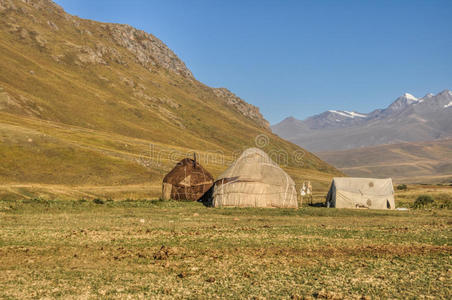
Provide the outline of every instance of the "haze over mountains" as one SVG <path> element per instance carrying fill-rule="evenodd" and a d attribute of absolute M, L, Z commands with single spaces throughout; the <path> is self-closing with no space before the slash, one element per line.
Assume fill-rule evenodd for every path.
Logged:
<path fill-rule="evenodd" d="M 452 137 L 452 92 L 447 89 L 435 95 L 430 93 L 420 99 L 407 93 L 399 97 L 385 109 L 377 109 L 369 113 L 365 113 L 336 110 L 330 110 L 303 120 L 298 120 L 293 117 L 289 117 L 271 127 L 274 133 L 313 152 L 343 150 L 371 146 L 404 142 L 429 141 Z"/>
<path fill-rule="evenodd" d="M 320 157 L 338 168 L 349 176 L 364 177 L 391 177 L 398 182 L 415 182 L 419 183 L 434 182 L 452 182 L 452 114 L 452 93 L 449 89 L 436 94 L 428 94 L 421 98 L 416 97 L 407 93 L 399 97 L 385 109 L 377 109 L 369 113 L 338 110 L 330 110 L 318 115 L 310 117 L 302 121 L 290 117 L 271 127 L 274 133 L 314 152 Z"/>
<path fill-rule="evenodd" d="M 162 177 L 179 160 L 196 152 L 201 163 L 215 175 L 221 173 L 240 151 L 256 145 L 256 137 L 264 135 L 266 139 L 262 147 L 268 152 L 275 148 L 288 154 L 287 160 L 280 162 L 295 180 L 308 176 L 326 188 L 332 175 L 341 173 L 314 155 L 271 133 L 268 122 L 261 115 L 258 108 L 247 103 L 226 89 L 209 87 L 198 81 L 184 63 L 157 37 L 127 25 L 104 23 L 83 19 L 67 14 L 61 7 L 48 0 L 0 0 L 0 193 L 27 197 L 58 194 L 74 197 L 120 195 L 130 197 L 146 197 L 160 194 Z M 304 152 L 302 164 L 289 154 Z"/>
<path fill-rule="evenodd" d="M 377 177 L 381 178 L 392 177 L 396 182 L 413 183 L 452 183 L 452 139 L 444 139 L 435 141 L 402 143 L 359 148 L 341 151 L 321 152 L 316 153 L 320 157 L 338 168 L 346 174 L 350 176 L 361 177 Z"/>

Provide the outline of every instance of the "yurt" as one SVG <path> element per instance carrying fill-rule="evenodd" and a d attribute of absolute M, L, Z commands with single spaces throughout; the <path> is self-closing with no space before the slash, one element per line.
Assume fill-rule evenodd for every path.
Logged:
<path fill-rule="evenodd" d="M 197 162 L 195 156 L 195 160 L 188 158 L 186 158 L 179 162 L 163 179 L 162 194 L 162 198 L 166 200 L 170 199 L 179 200 L 187 200 L 196 201 L 202 197 L 204 193 L 210 189 L 214 181 L 213 176 Z"/>
<path fill-rule="evenodd" d="M 255 148 L 251 148 L 244 151 L 241 155 L 216 181 L 212 189 L 212 201 L 211 205 L 215 207 L 252 207 L 275 208 L 298 208 L 297 196 L 294 182 L 289 175 L 278 166 L 266 153 L 259 149 Z"/>
<path fill-rule="evenodd" d="M 393 184 L 391 178 L 382 179 L 368 178 L 357 178 L 335 177 L 332 182 L 330 189 L 327 195 L 326 203 L 328 207 L 343 208 L 356 208 L 379 209 L 395 209 Z"/>

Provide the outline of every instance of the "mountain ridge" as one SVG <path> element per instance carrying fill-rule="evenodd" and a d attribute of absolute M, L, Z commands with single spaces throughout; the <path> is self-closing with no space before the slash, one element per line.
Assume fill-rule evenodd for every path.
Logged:
<path fill-rule="evenodd" d="M 363 113 L 335 110 L 330 110 L 299 121 L 293 117 L 287 118 L 271 127 L 274 133 L 312 151 L 329 151 L 350 149 L 369 146 L 402 142 L 435 140 L 452 136 L 452 124 L 448 121 L 452 116 L 452 111 L 448 105 L 452 100 L 452 92 L 446 89 L 436 95 L 428 94 L 422 98 L 417 98 L 407 93 L 399 97 L 387 107 L 383 109 L 376 109 L 369 113 Z"/>
<path fill-rule="evenodd" d="M 67 14 L 59 6 L 48 0 L 0 0 L 0 105 L 0 180 L 4 183 L 0 189 L 0 195 L 31 197 L 42 195 L 61 195 L 61 191 L 79 187 L 79 195 L 107 195 L 106 189 L 97 186 L 109 186 L 108 190 L 121 190 L 120 195 L 108 192 L 112 197 L 131 197 L 128 188 L 141 190 L 137 197 L 159 194 L 164 173 L 170 170 L 177 161 L 196 152 L 202 162 L 214 176 L 220 174 L 234 158 L 237 152 L 257 145 L 257 138 L 262 138 L 261 148 L 267 152 L 285 154 L 284 161 L 279 162 L 296 182 L 309 177 L 320 188 L 326 189 L 331 176 L 343 174 L 313 154 L 271 133 L 267 122 L 260 113 L 258 108 L 247 103 L 226 89 L 209 87 L 198 81 L 179 58 L 157 38 L 127 25 L 112 24 L 83 19 Z M 46 192 L 29 189 L 45 185 Z"/>
<path fill-rule="evenodd" d="M 159 39 L 153 35 L 126 24 L 105 23 L 79 18 L 66 13 L 60 6 L 49 0 L 35 0 L 24 1 L 25 5 L 21 5 L 17 1 L 7 0 L 0 0 L 0 10 L 6 17 L 3 24 L 8 27 L 10 32 L 18 34 L 21 40 L 36 43 L 42 52 L 47 52 L 54 61 L 60 64 L 72 63 L 84 67 L 88 65 L 101 65 L 108 66 L 114 63 L 126 67 L 131 63 L 129 54 L 132 54 L 134 62 L 151 72 L 158 66 L 171 72 L 176 73 L 190 80 L 195 80 L 194 76 L 182 61 Z M 230 101 L 232 93 L 228 91 L 228 97 L 217 97 L 251 120 L 264 127 L 269 128 L 269 124 L 264 118 L 257 107 L 243 101 Z M 50 45 L 49 41 L 52 37 L 45 37 L 64 30 L 69 30 L 81 36 L 84 43 L 68 40 L 63 43 L 59 40 L 52 42 L 56 45 Z M 30 29 L 15 23 L 16 18 L 8 16 L 8 11 L 21 14 L 30 18 L 33 25 L 40 28 L 40 30 Z M 37 13 L 32 9 L 38 10 L 48 19 L 41 22 L 33 13 Z M 119 46 L 129 51 L 125 54 L 113 46 Z M 127 78 L 123 78 L 130 85 L 135 85 L 134 81 Z M 87 26 L 94 28 L 90 30 Z M 97 38 L 94 42 L 93 37 Z"/>

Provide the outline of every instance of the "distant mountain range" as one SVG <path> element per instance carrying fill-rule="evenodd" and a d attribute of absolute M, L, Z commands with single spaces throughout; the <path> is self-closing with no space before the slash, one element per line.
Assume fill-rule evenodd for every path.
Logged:
<path fill-rule="evenodd" d="M 429 141 L 452 137 L 452 91 L 444 90 L 436 95 L 432 94 L 419 98 L 407 93 L 399 97 L 385 109 L 377 109 L 367 114 L 352 111 L 330 110 L 303 120 L 298 120 L 293 117 L 289 117 L 271 127 L 272 131 L 278 135 L 290 141 L 311 151 L 331 151 L 351 149 L 369 146 L 407 142 Z"/>

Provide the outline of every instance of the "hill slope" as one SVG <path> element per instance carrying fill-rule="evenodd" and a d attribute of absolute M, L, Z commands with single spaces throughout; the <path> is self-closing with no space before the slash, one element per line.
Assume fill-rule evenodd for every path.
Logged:
<path fill-rule="evenodd" d="M 319 156 L 337 167 L 346 174 L 351 176 L 368 177 L 393 177 L 396 182 L 417 183 L 442 182 L 452 182 L 452 139 L 447 139 L 438 141 L 411 143 L 404 143 L 361 148 L 343 151 L 323 152 L 318 153 Z"/>
<path fill-rule="evenodd" d="M 126 25 L 101 23 L 72 16 L 64 12 L 59 6 L 48 0 L 30 0 L 22 1 L 0 0 L 0 172 L 1 190 L 7 194 L 16 193 L 21 196 L 52 195 L 84 196 L 106 195 L 139 196 L 150 193 L 158 195 L 162 177 L 176 161 L 197 151 L 201 161 L 216 176 L 245 148 L 257 145 L 273 155 L 296 180 L 310 178 L 324 189 L 330 177 L 339 172 L 313 155 L 271 133 L 267 122 L 256 107 L 252 106 L 225 89 L 215 89 L 198 82 L 182 61 L 156 37 Z"/>

